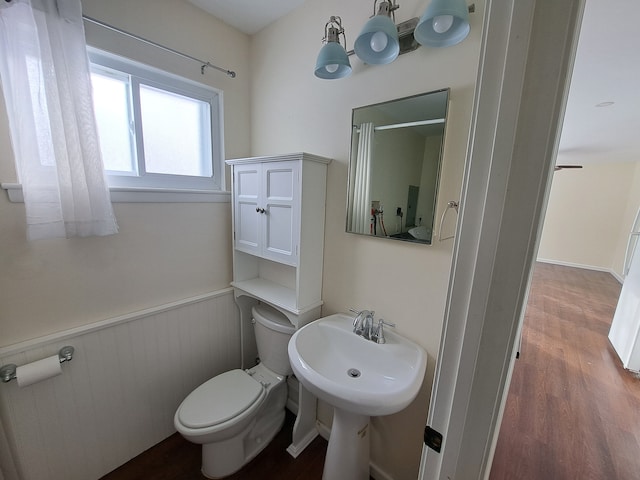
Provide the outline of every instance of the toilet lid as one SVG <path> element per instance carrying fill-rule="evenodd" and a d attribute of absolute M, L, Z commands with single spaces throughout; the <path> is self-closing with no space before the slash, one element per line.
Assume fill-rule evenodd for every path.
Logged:
<path fill-rule="evenodd" d="M 263 391 L 263 386 L 242 370 L 236 369 L 219 375 L 207 381 L 194 390 L 182 403 L 178 416 L 181 423 L 190 428 L 205 428 L 225 422 L 240 414 L 252 405 L 261 395 Z"/>

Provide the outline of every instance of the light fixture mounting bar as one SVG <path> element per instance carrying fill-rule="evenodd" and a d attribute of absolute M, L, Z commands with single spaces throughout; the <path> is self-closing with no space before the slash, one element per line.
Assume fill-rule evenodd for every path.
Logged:
<path fill-rule="evenodd" d="M 415 39 L 413 34 L 420 18 L 414 17 L 397 25 L 400 49 L 399 54 L 400 55 L 411 52 L 420 47 L 420 44 Z"/>

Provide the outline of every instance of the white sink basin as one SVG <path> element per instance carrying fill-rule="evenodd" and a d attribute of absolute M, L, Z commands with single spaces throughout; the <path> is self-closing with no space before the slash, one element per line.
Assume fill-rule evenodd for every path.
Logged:
<path fill-rule="evenodd" d="M 422 384 L 427 362 L 426 352 L 418 345 L 385 327 L 384 333 L 387 343 L 377 344 L 353 333 L 352 317 L 344 314 L 335 314 L 312 322 L 296 332 L 289 342 L 288 351 L 291 364 L 296 376 L 305 387 L 319 398 L 336 407 L 362 416 L 375 416 L 392 414 L 404 409 L 416 396 Z"/>

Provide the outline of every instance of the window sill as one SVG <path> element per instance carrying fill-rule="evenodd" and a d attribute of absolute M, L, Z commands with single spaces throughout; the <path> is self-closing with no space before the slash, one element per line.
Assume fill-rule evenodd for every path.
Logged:
<path fill-rule="evenodd" d="M 125 187 L 111 187 L 110 191 L 112 203 L 230 203 L 230 192 L 222 191 L 176 189 L 142 188 Z M 10 202 L 15 203 L 23 203 L 24 199 L 22 189 L 22 185 L 17 183 L 0 183 L 0 188 L 6 190 Z"/>

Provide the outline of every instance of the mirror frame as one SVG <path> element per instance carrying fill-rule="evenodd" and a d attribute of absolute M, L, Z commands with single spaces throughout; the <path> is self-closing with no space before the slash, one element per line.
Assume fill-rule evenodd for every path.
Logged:
<path fill-rule="evenodd" d="M 351 118 L 352 132 L 350 137 L 351 141 L 347 180 L 347 194 L 346 209 L 345 232 L 366 237 L 397 240 L 424 245 L 431 245 L 433 241 L 436 219 L 437 204 L 441 172 L 443 163 L 444 149 L 448 118 L 448 110 L 450 99 L 450 88 L 443 88 L 427 92 L 368 105 L 353 108 Z M 443 109 L 439 110 L 432 115 L 425 114 L 422 120 L 444 118 L 444 124 L 442 128 L 442 137 L 439 147 L 439 152 L 433 185 L 434 189 L 433 207 L 430 213 L 430 230 L 428 239 L 419 239 L 409 234 L 408 230 L 402 231 L 407 227 L 400 227 L 400 232 L 392 235 L 380 235 L 353 231 L 350 227 L 352 217 L 353 203 L 354 174 L 356 149 L 354 147 L 356 140 L 356 114 L 364 109 L 373 107 L 378 108 L 398 102 L 405 102 L 430 95 L 446 93 Z M 406 120 L 399 120 L 398 124 L 417 120 L 413 118 Z M 390 207 L 386 206 L 385 211 Z M 392 210 L 397 209 L 393 206 Z"/>

